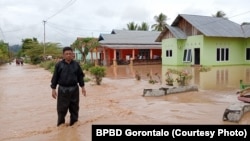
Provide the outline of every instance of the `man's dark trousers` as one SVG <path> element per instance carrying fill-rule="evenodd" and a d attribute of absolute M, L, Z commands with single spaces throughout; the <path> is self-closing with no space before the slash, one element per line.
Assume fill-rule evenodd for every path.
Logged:
<path fill-rule="evenodd" d="M 58 90 L 57 107 L 58 119 L 57 126 L 58 126 L 65 123 L 65 117 L 67 113 L 68 109 L 70 113 L 70 126 L 74 124 L 77 120 L 78 122 L 79 104 L 79 89 L 78 85 L 74 85 L 76 86 L 59 86 Z"/>

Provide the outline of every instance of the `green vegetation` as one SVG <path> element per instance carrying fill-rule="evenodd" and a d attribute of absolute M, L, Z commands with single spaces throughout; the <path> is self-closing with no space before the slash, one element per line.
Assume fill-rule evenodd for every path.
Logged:
<path fill-rule="evenodd" d="M 156 22 L 156 23 L 151 26 L 152 31 L 163 31 L 164 29 L 167 25 L 166 20 L 167 20 L 167 16 L 165 14 L 161 13 L 157 16 L 154 16 L 154 18 Z M 141 25 L 137 24 L 136 23 L 132 21 L 131 23 L 130 21 L 127 25 L 127 29 L 130 30 L 146 31 L 150 31 L 149 30 L 150 27 L 148 23 L 144 22 L 141 23 Z"/>
<path fill-rule="evenodd" d="M 154 18 L 156 22 L 156 24 L 154 24 L 150 27 L 154 30 L 152 31 L 163 31 L 167 25 L 166 20 L 167 22 L 167 16 L 165 14 L 161 13 L 157 16 L 154 16 Z"/>
<path fill-rule="evenodd" d="M 55 61 L 50 60 L 48 61 L 44 61 L 40 63 L 40 67 L 42 67 L 46 70 L 49 70 L 52 74 L 54 72 L 54 68 L 56 63 Z"/>
<path fill-rule="evenodd" d="M 177 75 L 177 78 L 175 79 L 177 83 L 181 86 L 188 85 L 189 80 L 191 80 L 193 76 L 186 70 L 185 69 L 181 70 L 173 69 L 168 69 L 168 73 L 170 76 L 170 73 Z"/>
<path fill-rule="evenodd" d="M 0 40 L 0 64 L 5 63 L 9 61 L 9 55 L 8 48 L 8 44 L 3 42 L 3 41 Z"/>
<path fill-rule="evenodd" d="M 106 74 L 105 69 L 104 67 L 99 66 L 95 66 L 90 68 L 90 72 L 94 77 L 95 81 L 97 85 L 101 85 L 102 79 Z"/>
<path fill-rule="evenodd" d="M 165 80 L 167 85 L 168 85 L 172 86 L 174 81 L 174 80 L 170 71 L 168 71 L 164 74 L 166 75 L 166 79 Z"/>
<path fill-rule="evenodd" d="M 94 64 L 90 63 L 83 63 L 85 64 L 81 64 L 82 69 L 88 71 L 89 71 L 90 68 L 94 66 Z"/>
<path fill-rule="evenodd" d="M 59 44 L 57 43 L 47 43 L 44 45 L 43 43 L 39 43 L 36 38 L 30 39 L 32 38 L 27 38 L 22 40 L 22 48 L 20 54 L 20 56 L 27 58 L 29 58 L 30 63 L 33 64 L 38 64 L 47 59 L 46 57 L 48 56 L 52 56 L 52 58 L 59 58 L 61 55 L 61 48 Z"/>
<path fill-rule="evenodd" d="M 151 73 L 147 73 L 147 78 L 148 76 L 149 80 L 148 82 L 151 84 L 154 84 L 160 82 L 161 84 L 161 79 L 158 73 L 153 74 L 157 77 L 158 81 L 159 80 L 158 82 L 155 78 L 154 80 L 152 75 L 151 74 Z"/>
<path fill-rule="evenodd" d="M 92 53 L 94 49 L 96 49 L 99 45 L 99 43 L 97 39 L 96 38 L 92 38 L 91 37 L 87 38 L 79 38 L 75 41 L 74 42 L 71 46 L 73 49 L 77 49 L 82 55 L 82 60 L 84 64 L 86 62 L 86 58 L 89 52 L 91 52 Z M 92 61 L 90 62 L 93 62 L 93 58 L 91 58 Z"/>

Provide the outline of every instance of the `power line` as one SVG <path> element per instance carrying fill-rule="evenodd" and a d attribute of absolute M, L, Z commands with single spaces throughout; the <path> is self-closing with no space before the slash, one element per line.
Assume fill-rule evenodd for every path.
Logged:
<path fill-rule="evenodd" d="M 58 11 L 54 14 L 49 17 L 44 21 L 46 21 L 50 19 L 58 14 L 69 7 L 70 6 L 76 2 L 76 0 L 71 0 L 67 3 L 66 3 L 64 7 L 63 7 Z"/>
<path fill-rule="evenodd" d="M 54 14 L 49 17 L 45 20 L 43 20 L 44 32 L 44 58 L 45 56 L 45 50 L 46 46 L 45 41 L 45 33 L 46 29 L 45 31 L 45 25 L 47 21 L 61 12 L 70 6 L 77 1 L 75 0 L 71 0 L 67 3 L 66 3 L 64 7 L 63 7 L 58 11 Z"/>
<path fill-rule="evenodd" d="M 95 29 L 91 29 L 87 28 L 89 29 L 85 28 L 77 27 L 73 27 L 62 25 L 57 24 L 50 22 L 48 22 L 47 25 L 49 25 L 54 28 L 56 28 L 66 32 L 71 32 L 68 30 L 66 31 L 65 29 L 75 30 L 78 31 L 80 30 L 81 31 L 96 32 L 109 32 L 111 31 L 106 31 Z M 60 27 L 62 28 L 59 28 Z"/>
<path fill-rule="evenodd" d="M 239 16 L 244 15 L 250 12 L 250 11 L 246 11 L 248 12 L 239 13 L 241 14 L 234 15 L 228 18 L 233 18 Z"/>

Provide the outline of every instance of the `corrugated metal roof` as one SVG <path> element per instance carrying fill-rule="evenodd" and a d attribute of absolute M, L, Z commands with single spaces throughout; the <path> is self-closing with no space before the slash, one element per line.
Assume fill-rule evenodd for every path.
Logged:
<path fill-rule="evenodd" d="M 188 22 L 192 25 L 198 30 L 206 36 L 219 37 L 245 37 L 242 30 L 240 25 L 229 20 L 224 18 L 212 17 L 206 16 L 192 15 L 180 14 L 175 20 L 172 24 L 171 26 L 177 26 L 178 23 L 181 18 L 185 19 Z"/>
<path fill-rule="evenodd" d="M 160 33 L 159 31 L 140 31 L 122 30 L 114 30 L 113 29 L 112 34 L 100 34 L 99 41 L 100 44 L 135 44 L 139 45 L 138 44 L 146 45 L 146 44 L 150 45 L 155 45 L 161 44 L 159 42 L 155 42 L 155 40 Z"/>
<path fill-rule="evenodd" d="M 250 37 L 250 24 L 244 24 L 243 23 L 242 28 L 244 32 L 245 37 Z"/>
<path fill-rule="evenodd" d="M 117 49 L 153 49 L 151 48 L 156 49 L 161 49 L 161 45 L 133 45 L 119 44 L 108 44 L 107 46 L 108 48 Z"/>
<path fill-rule="evenodd" d="M 186 39 L 187 37 L 185 33 L 178 27 L 176 26 L 166 26 L 174 36 L 178 39 Z"/>

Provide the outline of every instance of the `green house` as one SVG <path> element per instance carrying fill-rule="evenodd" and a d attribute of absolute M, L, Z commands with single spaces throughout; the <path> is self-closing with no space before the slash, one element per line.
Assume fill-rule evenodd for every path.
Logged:
<path fill-rule="evenodd" d="M 162 42 L 162 65 L 171 65 L 175 66 L 190 65 L 217 66 L 234 65 L 245 65 L 250 64 L 250 23 L 244 23 L 240 25 L 229 20 L 225 18 L 182 14 L 177 16 L 177 17 L 171 25 L 166 27 L 159 35 L 156 40 L 158 42 Z"/>

